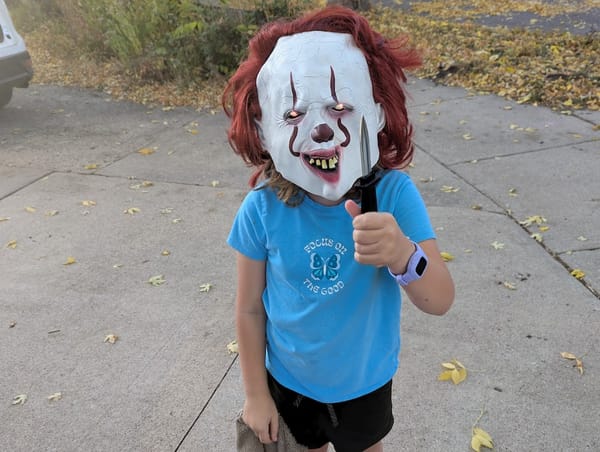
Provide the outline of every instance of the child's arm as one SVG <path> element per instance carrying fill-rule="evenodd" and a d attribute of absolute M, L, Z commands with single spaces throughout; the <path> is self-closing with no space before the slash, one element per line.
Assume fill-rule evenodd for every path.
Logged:
<path fill-rule="evenodd" d="M 265 352 L 266 348 L 265 327 L 266 317 L 262 300 L 262 295 L 265 288 L 265 261 L 253 260 L 237 252 L 237 267 L 238 283 L 236 299 L 236 325 L 239 355 L 246 398 L 243 413 L 243 420 L 255 433 L 261 442 L 267 444 L 277 440 L 278 426 L 278 413 L 268 387 L 265 363 Z"/>
<path fill-rule="evenodd" d="M 353 237 L 355 244 L 355 258 L 359 263 L 374 265 L 379 267 L 387 266 L 393 274 L 403 274 L 406 270 L 407 264 L 415 249 L 413 243 L 407 238 L 398 225 L 393 215 L 383 212 L 370 212 L 360 215 L 360 207 L 352 201 L 346 201 L 346 209 L 353 218 Z M 424 241 L 419 244 L 427 256 L 429 265 L 421 278 L 408 284 L 404 289 L 410 299 L 418 308 L 427 313 L 441 315 L 447 312 L 454 300 L 454 285 L 449 272 L 441 256 L 435 240 L 431 239 Z"/>

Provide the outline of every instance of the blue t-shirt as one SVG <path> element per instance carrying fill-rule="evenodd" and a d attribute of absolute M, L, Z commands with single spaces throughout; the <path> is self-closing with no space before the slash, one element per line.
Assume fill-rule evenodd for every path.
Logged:
<path fill-rule="evenodd" d="M 335 206 L 323 206 L 306 196 L 299 206 L 291 207 L 279 200 L 273 190 L 269 187 L 251 191 L 244 200 L 235 218 L 228 242 L 235 250 L 252 259 L 266 261 L 266 286 L 263 297 L 267 320 L 266 327 L 267 345 L 266 366 L 276 380 L 286 387 L 323 403 L 335 403 L 362 396 L 382 386 L 392 378 L 397 368 L 400 348 L 400 319 L 401 297 L 399 288 L 387 269 L 357 263 L 354 259 L 354 249 L 352 219 L 341 203 Z M 423 200 L 409 176 L 401 171 L 387 171 L 377 185 L 378 210 L 392 213 L 403 231 L 412 241 L 419 242 L 435 237 Z"/>

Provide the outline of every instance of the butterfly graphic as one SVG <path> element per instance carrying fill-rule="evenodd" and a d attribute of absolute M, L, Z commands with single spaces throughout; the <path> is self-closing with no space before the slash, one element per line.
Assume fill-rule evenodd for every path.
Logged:
<path fill-rule="evenodd" d="M 334 253 L 325 260 L 317 253 L 312 253 L 310 258 L 311 260 L 310 265 L 312 278 L 316 280 L 321 280 L 325 278 L 331 281 L 335 281 L 338 277 L 338 271 L 340 267 L 340 254 Z"/>

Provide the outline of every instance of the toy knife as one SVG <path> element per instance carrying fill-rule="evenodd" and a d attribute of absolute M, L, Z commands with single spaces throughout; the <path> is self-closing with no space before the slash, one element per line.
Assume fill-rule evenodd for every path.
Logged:
<path fill-rule="evenodd" d="M 377 211 L 376 183 L 377 183 L 380 177 L 380 173 L 377 171 L 372 171 L 369 143 L 369 135 L 364 115 L 361 120 L 360 137 L 360 147 L 361 161 L 362 177 L 359 178 L 357 186 L 361 191 L 361 212 L 364 213 L 373 211 Z"/>

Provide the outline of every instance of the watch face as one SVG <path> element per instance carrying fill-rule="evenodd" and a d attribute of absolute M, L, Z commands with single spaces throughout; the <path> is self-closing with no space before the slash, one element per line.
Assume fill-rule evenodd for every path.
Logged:
<path fill-rule="evenodd" d="M 415 271 L 418 276 L 422 276 L 425 270 L 427 265 L 427 261 L 425 257 L 421 256 L 415 268 Z"/>

